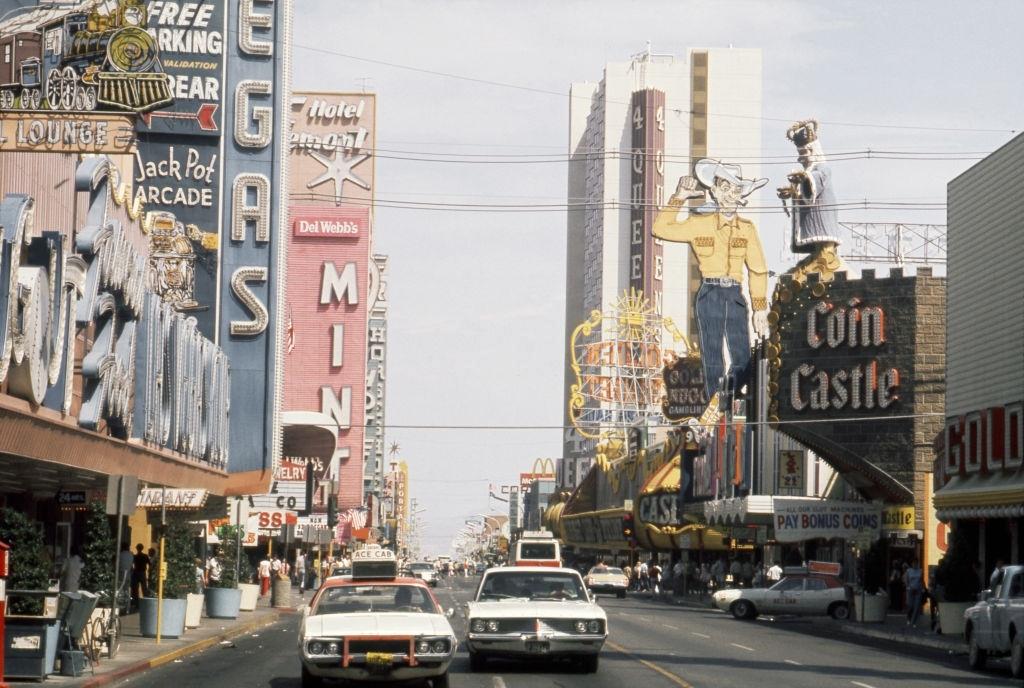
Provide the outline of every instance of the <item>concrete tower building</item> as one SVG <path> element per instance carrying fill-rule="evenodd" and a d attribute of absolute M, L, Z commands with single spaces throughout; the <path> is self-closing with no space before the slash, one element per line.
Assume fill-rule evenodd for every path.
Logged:
<path fill-rule="evenodd" d="M 685 335 L 696 334 L 691 307 L 701 279 L 687 245 L 656 241 L 649 235 L 656 207 L 662 205 L 672 193 L 680 176 L 692 173 L 692 161 L 705 156 L 742 164 L 744 178 L 760 176 L 762 95 L 762 58 L 760 49 L 691 49 L 687 59 L 651 53 L 650 48 L 627 62 L 607 63 L 601 81 L 573 83 L 570 90 L 566 310 L 566 355 L 563 406 L 566 427 L 571 426 L 567 402 L 574 379 L 568 342 L 574 329 L 594 311 L 611 312 L 625 290 L 640 289 L 657 312 L 672 319 Z M 584 440 L 573 429 L 567 429 L 558 472 L 559 488 L 574 488 L 587 472 L 593 455 L 593 442 Z M 762 205 L 757 192 L 748 200 L 751 206 Z"/>

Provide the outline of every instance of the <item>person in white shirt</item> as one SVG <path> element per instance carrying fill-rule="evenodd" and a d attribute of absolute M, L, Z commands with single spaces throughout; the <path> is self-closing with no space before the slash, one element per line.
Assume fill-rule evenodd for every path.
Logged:
<path fill-rule="evenodd" d="M 70 556 L 64 562 L 60 574 L 60 590 L 63 592 L 79 592 L 80 578 L 84 564 L 81 558 L 77 547 L 72 547 Z"/>
<path fill-rule="evenodd" d="M 303 551 L 297 551 L 295 567 L 301 597 L 304 593 L 306 583 L 306 556 Z"/>
<path fill-rule="evenodd" d="M 783 571 L 777 562 L 768 569 L 766 577 L 770 586 L 777 582 L 781 579 Z"/>
<path fill-rule="evenodd" d="M 258 571 L 260 579 L 261 589 L 260 594 L 265 597 L 270 592 L 271 570 L 271 561 L 265 556 L 260 562 L 258 566 Z"/>

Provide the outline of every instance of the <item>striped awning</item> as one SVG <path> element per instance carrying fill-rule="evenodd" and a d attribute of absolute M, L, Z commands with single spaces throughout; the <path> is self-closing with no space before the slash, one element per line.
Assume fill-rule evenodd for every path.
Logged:
<path fill-rule="evenodd" d="M 1024 516 L 1024 474 L 1019 470 L 1013 473 L 1002 472 L 987 474 L 976 473 L 966 476 L 955 476 L 934 495 L 934 505 L 936 509 L 937 518 L 942 521 L 961 519 L 992 518 L 1013 518 Z"/>

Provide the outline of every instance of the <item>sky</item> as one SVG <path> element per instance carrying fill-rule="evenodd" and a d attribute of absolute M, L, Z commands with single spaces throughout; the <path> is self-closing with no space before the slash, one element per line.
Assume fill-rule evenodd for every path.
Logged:
<path fill-rule="evenodd" d="M 544 2 L 295 0 L 293 88 L 374 92 L 378 95 L 376 198 L 443 204 L 436 210 L 380 207 L 374 209 L 375 252 L 390 256 L 386 439 L 409 465 L 411 496 L 416 499 L 424 553 L 446 554 L 455 533 L 479 513 L 506 512 L 505 505 L 488 497 L 488 485 L 514 484 L 538 457 L 559 457 L 562 449 L 566 212 L 465 212 L 454 204 L 565 203 L 568 173 L 565 163 L 495 164 L 495 156 L 568 153 L 568 88 L 572 82 L 601 80 L 604 63 L 627 61 L 650 41 L 652 50 L 685 59 L 690 48 L 709 47 L 761 48 L 763 56 L 763 158 L 778 163 L 762 167 L 773 190 L 797 164 L 785 132 L 789 122 L 815 116 L 826 153 L 869 150 L 914 153 L 917 160 L 894 160 L 875 152 L 870 158 L 832 163 L 839 201 L 887 202 L 886 210 L 844 209 L 839 220 L 943 224 L 946 182 L 1013 137 L 1024 123 L 1024 90 L 1019 88 L 1024 45 L 1020 40 L 1024 3 L 1015 0 L 958 2 L 802 1 Z M 786 218 L 775 212 L 756 217 L 771 269 L 781 273 L 796 261 L 785 250 Z M 438 162 L 439 154 L 484 163 Z M 936 203 L 930 210 L 902 204 Z"/>

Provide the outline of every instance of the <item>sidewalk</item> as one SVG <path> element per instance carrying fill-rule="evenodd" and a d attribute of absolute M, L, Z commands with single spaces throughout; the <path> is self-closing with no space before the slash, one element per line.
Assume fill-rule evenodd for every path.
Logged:
<path fill-rule="evenodd" d="M 954 654 L 966 654 L 967 648 L 962 637 L 938 634 L 930 630 L 930 617 L 923 613 L 916 627 L 908 627 L 904 613 L 889 613 L 883 623 L 860 623 L 853 621 L 839 622 L 824 616 L 814 616 L 800 617 L 808 620 L 816 626 L 850 635 L 945 651 Z M 661 594 L 661 600 L 667 603 L 694 608 L 709 609 L 712 604 L 709 596 L 701 597 L 697 595 L 677 596 Z M 631 595 L 647 595 L 647 593 L 631 593 Z"/>
<path fill-rule="evenodd" d="M 269 597 L 260 600 L 256 610 L 251 612 L 240 612 L 238 619 L 213 619 L 204 617 L 199 628 L 187 629 L 184 635 L 177 639 L 162 639 L 159 646 L 153 638 L 141 637 L 138 613 L 122 617 L 122 639 L 119 651 L 115 659 L 101 658 L 100 662 L 86 669 L 80 677 L 67 677 L 57 674 L 49 676 L 43 685 L 65 688 L 89 688 L 107 685 L 128 677 L 223 643 L 230 643 L 231 638 L 255 632 L 261 628 L 277 621 L 283 613 L 291 613 L 289 609 L 270 608 Z M 22 682 L 12 682 L 18 685 Z"/>

